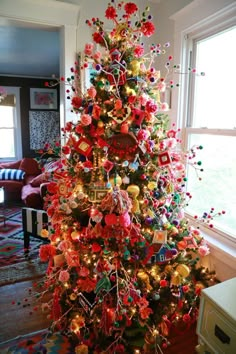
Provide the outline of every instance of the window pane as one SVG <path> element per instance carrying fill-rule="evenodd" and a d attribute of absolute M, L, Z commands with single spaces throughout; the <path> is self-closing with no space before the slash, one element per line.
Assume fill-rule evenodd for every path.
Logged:
<path fill-rule="evenodd" d="M 209 212 L 212 207 L 215 208 L 215 212 L 227 211 L 225 215 L 217 217 L 212 222 L 214 226 L 236 237 L 236 163 L 236 137 L 230 136 L 222 136 L 203 134 L 191 134 L 189 137 L 189 146 L 202 145 L 204 149 L 198 151 L 197 157 L 203 164 L 199 167 L 204 169 L 204 172 L 200 172 L 199 175 L 202 179 L 200 182 L 196 175 L 196 171 L 193 167 L 189 166 L 188 180 L 187 189 L 193 196 L 186 211 L 194 215 L 202 216 L 203 212 Z"/>
<path fill-rule="evenodd" d="M 14 125 L 14 117 L 13 113 L 14 107 L 4 106 L 0 106 L 0 127 L 11 127 L 11 129 Z"/>
<path fill-rule="evenodd" d="M 235 47 L 236 39 L 236 27 L 206 39 L 199 41 L 196 48 L 197 51 L 196 66 L 199 71 L 205 72 L 205 76 L 196 76 L 195 79 L 194 102 L 193 123 L 193 127 L 203 127 L 224 129 L 233 129 L 236 125 L 235 85 L 236 79 L 236 72 L 235 68 L 236 58 L 236 51 Z"/>
<path fill-rule="evenodd" d="M 0 158 L 8 158 L 15 157 L 14 137 L 14 130 L 12 129 L 0 129 Z"/>

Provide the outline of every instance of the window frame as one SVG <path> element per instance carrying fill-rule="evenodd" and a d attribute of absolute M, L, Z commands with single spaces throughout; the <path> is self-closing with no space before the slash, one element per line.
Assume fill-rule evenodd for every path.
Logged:
<path fill-rule="evenodd" d="M 21 122 L 20 101 L 20 88 L 18 87 L 3 86 L 3 87 L 6 91 L 8 95 L 9 94 L 15 95 L 16 101 L 15 107 L 13 107 L 13 111 L 14 133 L 14 142 L 15 148 L 14 157 L 8 157 L 0 158 L 1 163 L 2 162 L 9 161 L 16 161 L 22 159 L 22 145 L 21 126 Z"/>
<path fill-rule="evenodd" d="M 174 57 L 181 65 L 181 72 L 187 73 L 189 67 L 195 67 L 193 59 L 194 53 L 194 46 L 198 40 L 208 37 L 227 29 L 236 24 L 236 4 L 230 1 L 224 0 L 219 10 L 218 6 L 220 5 L 209 0 L 209 4 L 200 0 L 198 2 L 195 0 L 181 11 L 170 17 L 175 21 L 175 46 Z M 187 148 L 187 138 L 189 134 L 193 133 L 236 136 L 236 130 L 226 129 L 196 128 L 191 127 L 192 108 L 193 98 L 193 89 L 194 81 L 189 77 L 192 75 L 180 75 L 180 77 L 175 76 L 174 79 L 180 82 L 180 86 L 178 93 L 174 92 L 173 97 L 173 104 L 172 117 L 172 121 L 180 127 L 182 132 L 182 141 L 184 148 Z M 206 226 L 201 225 L 202 234 L 206 239 L 216 250 L 220 250 L 233 257 L 232 260 L 236 258 L 236 238 L 216 228 L 212 229 Z M 186 215 L 193 225 L 197 225 L 196 221 L 193 216 L 186 213 Z"/>
<path fill-rule="evenodd" d="M 184 130 L 185 131 L 183 144 L 187 150 L 189 138 L 188 137 L 192 134 L 204 134 L 222 136 L 232 136 L 236 137 L 236 131 L 233 126 L 232 129 L 223 129 L 203 127 L 193 127 L 193 121 L 194 105 L 195 101 L 194 97 L 195 93 L 195 80 L 196 76 L 190 74 L 188 78 L 188 83 L 186 87 L 187 93 L 187 104 Z M 235 27 L 235 23 L 227 20 L 226 22 L 220 23 L 216 26 L 209 26 L 209 29 L 199 30 L 192 34 L 188 34 L 187 39 L 187 49 L 186 54 L 188 57 L 186 61 L 190 67 L 196 68 L 197 44 L 198 42 L 204 39 L 209 38 L 230 28 Z M 223 230 L 219 229 L 215 226 L 214 231 L 219 237 L 227 238 L 229 240 L 236 243 L 236 235 L 232 236 Z M 201 227 L 209 233 L 209 227 L 205 225 Z M 188 218 L 193 216 L 187 212 Z"/>

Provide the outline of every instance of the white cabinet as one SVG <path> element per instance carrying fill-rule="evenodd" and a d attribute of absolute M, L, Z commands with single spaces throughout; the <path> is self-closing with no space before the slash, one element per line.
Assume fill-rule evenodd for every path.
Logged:
<path fill-rule="evenodd" d="M 202 290 L 198 321 L 197 326 L 197 333 L 199 340 L 199 345 L 196 349 L 198 353 L 207 354 L 236 354 L 236 278 L 234 278 L 210 287 L 206 289 Z"/>

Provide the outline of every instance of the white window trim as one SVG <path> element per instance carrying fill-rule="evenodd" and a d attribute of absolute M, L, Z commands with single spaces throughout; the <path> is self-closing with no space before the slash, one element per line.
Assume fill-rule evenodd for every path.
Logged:
<path fill-rule="evenodd" d="M 20 100 L 20 87 L 16 87 L 4 86 L 5 91 L 10 95 L 10 94 L 15 95 L 16 99 L 16 105 L 14 109 L 14 131 L 15 151 L 15 157 L 11 159 L 7 158 L 8 162 L 10 160 L 18 160 L 22 159 L 22 143 L 21 124 L 21 119 Z M 1 159 L 2 162 L 5 159 Z"/>
<path fill-rule="evenodd" d="M 188 68 L 187 57 L 187 53 L 190 49 L 186 46 L 189 33 L 192 35 L 201 28 L 201 34 L 204 35 L 204 33 L 210 26 L 215 28 L 213 30 L 221 30 L 222 26 L 225 27 L 236 23 L 236 4 L 234 0 L 194 0 L 187 6 L 170 18 L 175 21 L 174 56 L 176 63 L 181 63 L 181 67 Z M 221 261 L 224 256 L 224 262 L 233 269 L 235 269 L 236 251 L 236 242 L 235 238 L 210 228 L 201 228 L 202 234 L 209 244 L 211 248 L 211 254 Z M 178 126 L 187 129 L 189 133 L 191 129 L 184 127 L 184 124 L 187 111 L 186 99 L 187 95 L 188 78 L 187 75 L 183 75 L 180 79 L 179 77 L 173 78 L 177 81 L 181 80 L 180 91 L 174 90 L 172 100 L 172 116 L 176 118 L 174 123 Z M 211 129 L 198 129 L 202 133 L 209 133 L 209 132 L 217 134 L 217 130 Z M 228 135 L 232 135 L 232 130 L 224 130 Z M 190 216 L 187 216 L 193 225 L 195 220 Z M 194 132 L 197 132 L 196 128 L 194 128 Z M 183 135 L 185 135 L 184 130 L 183 131 Z"/>
<path fill-rule="evenodd" d="M 180 63 L 183 68 L 188 67 L 186 52 L 190 49 L 186 46 L 187 40 L 189 34 L 201 29 L 202 33 L 208 28 L 214 24 L 215 28 L 221 29 L 219 22 L 229 25 L 236 22 L 236 4 L 235 0 L 194 0 L 188 5 L 169 18 L 175 21 L 174 44 L 174 57 L 175 63 Z M 180 88 L 177 90 L 173 90 L 172 97 L 172 117 L 175 117 L 175 122 L 179 127 L 183 126 L 183 121 L 186 114 L 186 94 L 188 82 L 188 75 L 179 76 L 177 73 L 174 78 L 176 82 L 181 81 Z"/>

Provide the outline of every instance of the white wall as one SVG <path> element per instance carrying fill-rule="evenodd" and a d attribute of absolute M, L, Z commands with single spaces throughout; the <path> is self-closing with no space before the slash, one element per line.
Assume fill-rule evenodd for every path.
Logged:
<path fill-rule="evenodd" d="M 79 5 L 80 9 L 80 14 L 78 22 L 77 41 L 77 52 L 83 50 L 85 42 L 91 42 L 92 38 L 91 35 L 91 31 L 89 27 L 85 22 L 88 18 L 90 21 L 92 17 L 97 17 L 105 23 L 105 28 L 110 29 L 113 27 L 112 21 L 106 20 L 105 15 L 105 11 L 109 2 L 108 0 L 59 0 L 67 3 Z M 149 6 L 154 7 L 156 6 L 148 1 L 134 0 L 134 1 L 139 7 L 142 12 L 148 4 Z"/>

